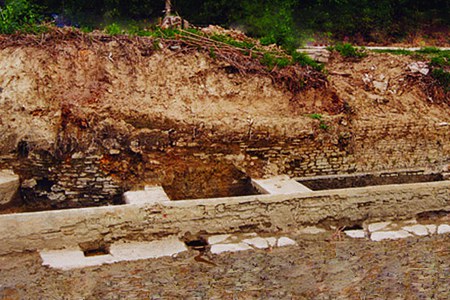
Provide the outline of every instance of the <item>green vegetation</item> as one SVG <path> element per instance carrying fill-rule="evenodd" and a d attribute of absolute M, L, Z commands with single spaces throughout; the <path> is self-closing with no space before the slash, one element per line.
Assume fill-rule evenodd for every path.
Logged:
<path fill-rule="evenodd" d="M 323 65 L 315 61 L 307 55 L 304 53 L 298 52 L 294 50 L 291 54 L 292 58 L 293 58 L 293 62 L 297 63 L 303 66 L 310 66 L 316 70 L 318 71 L 322 71 L 323 69 Z"/>
<path fill-rule="evenodd" d="M 105 32 L 110 35 L 118 35 L 123 33 L 123 31 L 119 25 L 115 23 L 113 23 L 105 27 Z"/>
<path fill-rule="evenodd" d="M 319 71 L 324 67 L 305 55 L 294 51 L 300 44 L 322 38 L 335 41 L 366 42 L 372 41 L 379 42 L 399 41 L 431 27 L 442 29 L 443 35 L 432 38 L 449 43 L 450 39 L 444 32 L 450 29 L 450 1 L 446 0 L 421 1 L 417 0 L 328 0 L 324 1 L 302 0 L 188 0 L 184 1 L 172 1 L 173 7 L 172 11 L 177 12 L 187 20 L 197 25 L 217 24 L 228 27 L 235 27 L 260 40 L 261 45 L 278 44 L 286 51 L 282 53 L 260 50 L 253 42 L 236 40 L 224 35 L 213 35 L 209 39 L 249 51 L 243 53 L 259 58 L 261 62 L 269 68 L 286 66 L 296 63 L 305 66 L 310 66 Z M 83 32 L 89 32 L 95 29 L 103 29 L 107 33 L 112 35 L 125 34 L 170 39 L 182 37 L 186 34 L 176 29 L 161 30 L 156 28 L 157 18 L 162 17 L 165 4 L 163 0 L 67 0 L 63 1 L 45 0 L 7 0 L 0 10 L 0 33 L 8 34 L 16 32 L 38 33 L 46 30 L 47 26 L 39 25 L 45 20 L 43 13 L 51 20 L 50 14 L 55 13 L 60 17 L 58 27 L 67 24 L 78 24 Z M 435 48 L 425 48 L 412 54 L 427 57 L 435 68 L 448 66 L 449 56 Z M 338 43 L 333 49 L 345 57 L 360 58 L 365 56 L 365 52 L 347 43 Z M 193 28 L 185 30 L 197 35 L 203 35 Z M 396 54 L 411 55 L 408 51 L 396 50 Z M 218 54 L 210 51 L 212 58 Z"/>
<path fill-rule="evenodd" d="M 388 53 L 396 55 L 411 55 L 415 53 L 416 52 L 404 49 L 394 49 L 396 50 L 390 49 L 374 49 L 376 50 L 371 50 L 372 52 L 381 53 Z"/>
<path fill-rule="evenodd" d="M 316 120 L 322 120 L 322 116 L 321 114 L 313 113 L 315 114 L 311 114 L 307 116 L 309 117 Z"/>
<path fill-rule="evenodd" d="M 28 0 L 10 0 L 6 1 L 6 5 L 1 9 L 0 14 L 0 34 L 10 34 L 18 32 L 27 33 L 39 33 L 45 31 L 45 26 L 38 25 L 42 19 L 42 17 L 39 13 L 39 7 L 30 3 Z"/>
<path fill-rule="evenodd" d="M 214 34 L 216 35 L 212 35 L 210 38 L 216 41 L 230 45 L 238 48 L 247 49 L 251 49 L 255 47 L 255 44 L 252 43 L 247 41 L 238 41 L 226 35 L 218 34 Z"/>
<path fill-rule="evenodd" d="M 313 114 L 306 115 L 312 119 L 320 121 L 319 126 L 320 129 L 325 130 L 325 131 L 329 129 L 331 127 L 323 120 L 323 116 L 322 115 L 317 113 L 313 113 Z"/>
<path fill-rule="evenodd" d="M 267 66 L 269 69 L 273 69 L 276 66 L 282 68 L 292 64 L 292 61 L 287 57 L 283 57 L 275 56 L 274 54 L 270 53 L 266 52 L 268 53 L 264 53 L 263 57 L 260 61 L 263 65 Z"/>
<path fill-rule="evenodd" d="M 448 72 L 441 68 L 436 68 L 438 69 L 433 69 L 431 75 L 438 83 L 438 84 L 442 86 L 445 92 L 450 92 L 450 72 Z"/>
<path fill-rule="evenodd" d="M 331 51 L 336 51 L 340 53 L 342 57 L 351 58 L 362 58 L 366 56 L 367 56 L 364 49 L 359 49 L 353 46 L 349 43 L 339 43 L 334 46 L 327 48 Z"/>
<path fill-rule="evenodd" d="M 174 10 L 189 21 L 196 25 L 217 24 L 227 27 L 236 27 L 244 30 L 247 34 L 260 39 L 263 45 L 275 43 L 290 51 L 303 42 L 321 37 L 335 41 L 346 41 L 358 44 L 362 42 L 387 42 L 427 38 L 449 42 L 449 36 L 444 32 L 450 28 L 450 0 L 380 0 L 376 1 L 362 0 L 326 0 L 322 1 L 310 0 L 188 0 L 185 1 L 172 1 Z M 48 14 L 56 13 L 64 16 L 83 27 L 96 28 L 103 28 L 108 24 L 116 23 L 123 24 L 131 20 L 138 21 L 149 20 L 155 22 L 157 18 L 162 16 L 165 4 L 163 0 L 66 0 L 62 1 L 48 0 L 28 0 L 31 4 L 45 7 Z M 436 35 L 429 28 L 439 28 L 444 34 Z M 25 1 L 9 0 L 6 4 Z M 10 28 L 2 32 L 11 32 Z M 17 29 L 13 24 L 13 30 Z"/>
<path fill-rule="evenodd" d="M 324 122 L 321 122 L 319 126 L 319 128 L 323 130 L 327 130 L 329 129 L 329 125 Z"/>

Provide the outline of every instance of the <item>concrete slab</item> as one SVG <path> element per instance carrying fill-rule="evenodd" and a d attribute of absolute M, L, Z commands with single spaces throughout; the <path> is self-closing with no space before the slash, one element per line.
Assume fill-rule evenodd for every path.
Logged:
<path fill-rule="evenodd" d="M 123 196 L 125 203 L 130 204 L 136 204 L 140 205 L 145 204 L 154 204 L 158 203 L 171 201 L 161 186 L 146 186 L 143 191 L 130 191 L 126 192 Z"/>
<path fill-rule="evenodd" d="M 11 203 L 14 199 L 14 197 L 16 194 L 18 190 L 20 183 L 19 176 L 15 174 L 12 170 L 0 170 L 0 206 L 6 205 Z"/>
<path fill-rule="evenodd" d="M 266 179 L 252 179 L 252 183 L 257 190 L 264 194 L 278 195 L 282 194 L 286 194 L 307 193 L 312 192 L 312 190 L 292 179 L 286 175 L 278 176 Z"/>

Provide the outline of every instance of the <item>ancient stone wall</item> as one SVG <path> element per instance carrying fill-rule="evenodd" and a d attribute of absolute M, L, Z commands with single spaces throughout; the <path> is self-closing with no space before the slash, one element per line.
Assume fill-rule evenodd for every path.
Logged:
<path fill-rule="evenodd" d="M 176 201 L 163 202 L 155 205 L 125 205 L 4 215 L 0 215 L 0 255 L 12 252 L 42 249 L 57 249 L 76 247 L 82 243 L 97 242 L 107 244 L 119 239 L 138 240 L 152 240 L 171 235 L 183 236 L 187 232 L 194 234 L 214 234 L 238 232 L 275 232 L 294 229 L 300 226 L 325 222 L 337 225 L 360 225 L 365 221 L 394 218 L 409 218 L 426 211 L 450 210 L 450 181 L 439 182 L 382 186 L 286 195 L 264 195 L 204 200 Z"/>
<path fill-rule="evenodd" d="M 102 170 L 100 162 L 102 156 L 91 155 L 75 154 L 63 161 L 59 161 L 47 154 L 30 153 L 29 157 L 25 158 L 18 158 L 13 156 L 5 157 L 0 157 L 0 165 L 5 167 L 12 168 L 21 175 L 21 194 L 23 202 L 32 210 L 40 210 L 44 209 L 95 206 L 120 203 L 121 199 L 122 190 L 112 177 Z"/>
<path fill-rule="evenodd" d="M 320 130 L 291 139 L 273 137 L 267 140 L 267 133 L 255 131 L 251 137 L 240 136 L 219 140 L 208 139 L 200 135 L 192 140 L 192 130 L 179 131 L 175 134 L 170 134 L 170 142 L 153 144 L 147 138 L 124 140 L 118 149 L 106 149 L 99 147 L 96 155 L 89 155 L 79 152 L 58 160 L 49 155 L 29 154 L 27 158 L 20 158 L 13 156 L 0 158 L 0 168 L 13 168 L 22 178 L 22 195 L 26 203 L 41 209 L 92 206 L 119 203 L 122 192 L 139 183 L 161 184 L 178 188 L 192 189 L 188 198 L 211 197 L 222 197 L 235 195 L 228 186 L 233 179 L 241 183 L 242 178 L 228 178 L 224 172 L 232 173 L 230 168 L 216 168 L 219 179 L 210 179 L 214 174 L 203 176 L 196 174 L 190 176 L 188 172 L 197 172 L 205 167 L 212 169 L 220 163 L 224 163 L 235 166 L 240 172 L 235 172 L 237 177 L 244 173 L 254 178 L 282 174 L 286 174 L 292 177 L 327 175 L 402 169 L 429 169 L 440 172 L 442 166 L 450 164 L 450 126 L 443 124 L 417 123 L 413 120 L 408 123 L 365 123 L 353 124 L 353 128 L 344 128 L 331 132 Z M 168 136 L 167 130 L 160 130 L 160 136 Z M 206 181 L 214 182 L 215 190 Z M 119 152 L 111 156 L 111 150 Z M 155 135 L 158 130 L 154 129 L 151 135 Z M 185 169 L 180 167 L 186 163 Z"/>

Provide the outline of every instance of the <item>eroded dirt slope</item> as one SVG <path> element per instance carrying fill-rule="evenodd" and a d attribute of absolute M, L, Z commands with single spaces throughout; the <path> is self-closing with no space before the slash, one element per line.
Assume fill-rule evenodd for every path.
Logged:
<path fill-rule="evenodd" d="M 384 54 L 372 54 L 358 62 L 348 61 L 336 56 L 327 67 L 329 83 L 327 88 L 308 88 L 295 95 L 291 92 L 275 84 L 270 77 L 259 74 L 242 75 L 226 62 L 211 58 L 208 54 L 192 50 L 188 47 L 171 47 L 162 45 L 164 49 L 155 52 L 150 40 L 142 41 L 108 38 L 93 41 L 86 37 L 76 36 L 42 43 L 28 43 L 19 41 L 4 45 L 0 55 L 1 118 L 2 154 L 14 150 L 20 140 L 25 139 L 46 149 L 56 142 L 58 133 L 65 124 L 61 117 L 75 118 L 80 127 L 107 127 L 112 123 L 123 131 L 135 131 L 142 128 L 183 126 L 183 124 L 197 124 L 201 127 L 216 128 L 224 132 L 246 133 L 250 126 L 267 130 L 274 135 L 296 136 L 298 132 L 309 128 L 312 120 L 304 115 L 315 113 L 335 115 L 346 110 L 333 107 L 343 101 L 354 114 L 353 119 L 374 120 L 379 117 L 397 119 L 417 118 L 443 122 L 449 119 L 448 106 L 435 104 L 424 92 L 420 85 L 412 80 L 407 65 L 413 61 L 407 57 Z M 95 123 L 88 119 L 94 116 L 98 117 Z M 338 99 L 331 99 L 336 91 Z"/>
<path fill-rule="evenodd" d="M 41 37 L 13 36 L 0 38 L 0 154 L 9 158 L 0 167 L 13 167 L 25 180 L 35 180 L 26 186 L 34 193 L 29 199 L 51 198 L 73 203 L 56 206 L 77 206 L 92 194 L 105 192 L 104 188 L 89 185 L 91 181 L 116 182 L 117 186 L 101 195 L 108 202 L 109 197 L 120 197 L 121 191 L 149 184 L 160 184 L 173 188 L 172 198 L 184 198 L 235 195 L 232 190 L 244 191 L 248 176 L 261 177 L 286 173 L 292 176 L 330 174 L 444 164 L 449 158 L 439 154 L 449 152 L 443 131 L 427 136 L 430 127 L 450 121 L 448 99 L 432 99 L 425 88 L 431 77 L 412 73 L 408 67 L 413 58 L 386 54 L 372 54 L 359 61 L 350 61 L 335 55 L 322 73 L 300 66 L 267 70 L 249 56 L 235 53 L 214 56 L 206 49 L 195 47 L 182 41 L 88 35 L 69 31 L 52 33 Z M 89 156 L 103 174 L 85 178 L 85 183 L 77 182 L 76 174 L 86 174 L 83 157 Z M 203 183 L 192 189 L 192 182 L 211 182 L 218 182 L 213 190 L 206 190 Z M 375 150 L 371 157 L 380 156 L 379 160 L 369 162 L 364 155 L 364 147 Z M 366 137 L 374 128 L 384 134 L 381 138 Z M 392 144 L 404 136 L 408 136 L 403 148 Z M 424 147 L 417 149 L 413 141 L 420 135 Z M 208 168 L 221 175 L 222 184 L 215 180 Z M 412 151 L 414 155 L 393 155 L 400 151 Z M 72 193 L 74 200 L 70 200 L 61 191 Z M 72 179 L 65 178 L 69 169 L 74 173 Z M 412 132 L 400 132 L 398 128 L 406 128 Z M 379 139 L 385 137 L 389 139 L 379 144 Z M 437 155 L 428 157 L 430 150 Z M 29 155 L 38 152 L 37 158 Z"/>

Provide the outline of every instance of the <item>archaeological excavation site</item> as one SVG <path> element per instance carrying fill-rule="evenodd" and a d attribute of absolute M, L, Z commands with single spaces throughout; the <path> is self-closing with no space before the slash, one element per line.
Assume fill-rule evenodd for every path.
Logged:
<path fill-rule="evenodd" d="M 203 37 L 167 38 L 116 36 L 60 29 L 38 36 L 16 35 L 0 39 L 0 299 L 450 299 L 450 92 L 433 81 L 430 68 L 415 57 L 367 51 L 365 57 L 351 60 L 330 49 L 309 49 L 307 54 L 324 63 L 324 71 L 307 65 L 265 66 L 258 51 L 251 53 Z M 248 38 L 233 31 L 210 27 L 239 40 Z"/>

